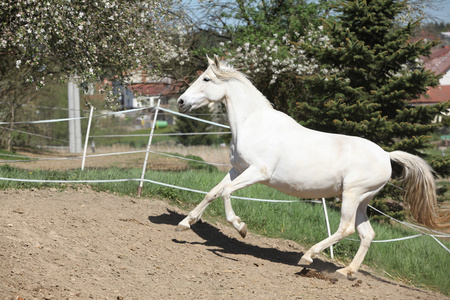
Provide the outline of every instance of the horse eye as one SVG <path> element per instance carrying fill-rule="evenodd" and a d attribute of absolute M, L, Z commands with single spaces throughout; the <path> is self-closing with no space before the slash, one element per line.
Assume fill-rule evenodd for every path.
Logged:
<path fill-rule="evenodd" d="M 211 79 L 207 77 L 206 77 L 203 79 L 205 82 L 209 82 Z"/>

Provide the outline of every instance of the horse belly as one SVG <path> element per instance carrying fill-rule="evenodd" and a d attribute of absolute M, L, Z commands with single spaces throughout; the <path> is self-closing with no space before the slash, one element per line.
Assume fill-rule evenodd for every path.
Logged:
<path fill-rule="evenodd" d="M 297 174 L 297 178 L 288 178 L 285 176 L 277 176 L 277 174 L 273 174 L 272 178 L 263 184 L 269 186 L 289 195 L 304 198 L 320 198 L 337 197 L 342 194 L 342 180 L 336 176 L 329 174 L 326 176 L 321 175 L 319 179 L 314 176 L 307 176 L 310 178 L 306 178 Z"/>

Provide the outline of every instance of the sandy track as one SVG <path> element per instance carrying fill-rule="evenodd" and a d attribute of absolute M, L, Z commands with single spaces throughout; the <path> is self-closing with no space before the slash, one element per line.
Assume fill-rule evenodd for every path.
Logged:
<path fill-rule="evenodd" d="M 138 199 L 94 192 L 84 187 L 77 190 L 69 187 L 64 191 L 53 189 L 14 190 L 0 191 L 1 206 L 0 219 L 0 299 L 14 299 L 18 296 L 27 299 L 255 299 L 449 299 L 443 295 L 410 287 L 378 277 L 369 268 L 363 268 L 356 280 L 334 279 L 329 274 L 341 266 L 336 262 L 322 258 L 316 259 L 308 274 L 303 267 L 295 265 L 305 249 L 291 241 L 266 238 L 250 233 L 242 240 L 231 226 L 204 222 L 194 225 L 191 231 L 177 232 L 173 229 L 186 213 L 159 200 Z"/>

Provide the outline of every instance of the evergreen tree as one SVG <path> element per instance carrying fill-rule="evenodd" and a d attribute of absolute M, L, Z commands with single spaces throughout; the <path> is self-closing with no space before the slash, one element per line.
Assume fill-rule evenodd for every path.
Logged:
<path fill-rule="evenodd" d="M 432 87 L 438 84 L 438 76 L 422 67 L 419 61 L 420 56 L 430 54 L 430 49 L 437 43 L 420 40 L 416 42 L 410 41 L 413 30 L 419 25 L 419 21 L 401 24 L 395 19 L 405 10 L 408 1 L 384 0 L 355 0 L 341 2 L 337 7 L 338 17 L 336 22 L 332 23 L 323 22 L 330 42 L 324 47 L 305 45 L 305 49 L 310 56 L 315 57 L 322 68 L 322 72 L 304 79 L 310 95 L 302 102 L 298 102 L 290 113 L 305 126 L 319 130 L 363 137 L 373 141 L 388 151 L 401 150 L 414 154 L 423 156 L 421 151 L 429 147 L 429 137 L 439 124 L 432 123 L 436 115 L 446 110 L 449 104 L 429 106 L 411 106 L 411 101 L 427 91 L 427 87 Z"/>
<path fill-rule="evenodd" d="M 421 66 L 419 58 L 430 54 L 430 50 L 437 42 L 422 41 L 412 42 L 411 37 L 415 28 L 419 25 L 419 21 L 402 24 L 396 19 L 405 9 L 408 1 L 386 0 L 345 0 L 336 7 L 338 13 L 336 22 L 323 22 L 329 39 L 327 46 L 302 45 L 308 55 L 315 58 L 321 67 L 321 72 L 304 79 L 308 92 L 306 99 L 291 106 L 291 115 L 307 127 L 323 131 L 358 136 L 371 140 L 388 151 L 400 150 L 421 156 L 425 156 L 423 150 L 430 147 L 429 138 L 439 125 L 433 122 L 434 118 L 448 108 L 448 104 L 429 106 L 412 106 L 410 102 L 426 92 L 428 87 L 437 86 L 439 76 Z M 385 212 L 387 197 L 401 202 L 401 190 L 388 185 L 372 204 Z M 441 157 L 425 157 L 432 166 L 439 174 L 445 176 L 449 175 L 450 159 Z M 390 214 L 400 217 L 397 212 L 390 211 Z"/>
<path fill-rule="evenodd" d="M 215 127 L 206 123 L 194 120 L 189 118 L 180 117 L 177 118 L 176 127 L 176 132 L 187 134 L 185 135 L 181 135 L 177 137 L 177 141 L 182 144 L 186 146 L 193 145 L 212 145 L 214 141 L 214 137 L 211 135 L 194 134 L 197 133 L 207 132 L 216 129 Z M 211 121 L 212 119 L 211 112 L 206 106 L 197 110 L 195 116 L 205 120 Z"/>

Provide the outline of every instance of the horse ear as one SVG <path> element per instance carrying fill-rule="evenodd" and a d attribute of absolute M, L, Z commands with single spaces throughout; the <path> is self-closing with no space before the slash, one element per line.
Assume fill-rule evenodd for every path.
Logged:
<path fill-rule="evenodd" d="M 210 59 L 208 55 L 206 55 L 208 62 L 209 66 L 210 65 L 214 64 L 214 61 L 211 59 Z"/>
<path fill-rule="evenodd" d="M 220 69 L 220 62 L 219 58 L 215 53 L 214 58 L 214 62 L 218 69 L 219 67 Z"/>

